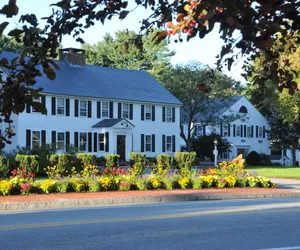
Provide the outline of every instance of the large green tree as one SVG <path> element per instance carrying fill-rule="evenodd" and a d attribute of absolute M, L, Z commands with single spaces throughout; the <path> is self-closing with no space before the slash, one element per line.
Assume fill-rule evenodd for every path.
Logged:
<path fill-rule="evenodd" d="M 233 113 L 231 116 L 221 118 L 213 116 L 216 112 L 223 108 L 224 103 L 220 100 L 236 94 L 240 91 L 240 83 L 225 75 L 218 71 L 213 70 L 196 61 L 192 61 L 185 65 L 177 65 L 165 71 L 161 79 L 163 85 L 183 103 L 181 114 L 181 136 L 184 140 L 186 144 L 187 150 L 191 150 L 191 144 L 196 125 L 199 121 L 199 117 L 205 117 L 201 124 L 212 124 L 219 123 L 223 120 L 227 120 L 226 123 L 237 118 Z M 219 102 L 215 102 L 216 98 L 218 98 Z M 187 126 L 187 131 L 184 130 Z"/>
<path fill-rule="evenodd" d="M 14 38 L 12 38 L 5 36 L 0 36 L 0 51 L 18 52 L 21 52 L 24 48 L 24 46 L 20 43 L 16 42 Z"/>
<path fill-rule="evenodd" d="M 159 43 L 156 42 L 155 38 L 157 31 L 152 31 L 142 38 L 143 45 L 143 49 L 142 53 L 134 43 L 137 36 L 135 32 L 126 30 L 122 31 L 119 31 L 114 34 L 114 38 L 111 34 L 106 34 L 102 40 L 96 44 L 93 45 L 89 44 L 85 44 L 81 47 L 86 50 L 87 59 L 87 63 L 107 67 L 135 70 L 147 70 L 151 74 L 157 78 L 159 78 L 163 70 L 170 66 L 170 59 L 176 53 L 169 50 L 166 40 Z"/>
<path fill-rule="evenodd" d="M 296 87 L 293 75 L 289 70 L 287 62 L 281 63 L 279 53 L 271 49 L 277 33 L 281 33 L 283 38 L 300 30 L 300 1 L 294 0 L 195 0 L 185 1 L 179 0 L 165 1 L 141 0 L 134 3 L 138 6 L 149 8 L 150 16 L 142 17 L 141 32 L 147 32 L 151 27 L 166 28 L 166 30 L 158 33 L 156 39 L 157 43 L 172 35 L 180 39 L 185 36 L 188 40 L 196 36 L 203 38 L 214 29 L 215 24 L 219 24 L 221 36 L 224 42 L 217 64 L 220 68 L 225 63 L 230 68 L 234 61 L 245 55 L 250 61 L 260 56 L 258 49 L 263 50 L 267 55 L 264 61 L 265 71 L 268 76 L 279 89 L 287 88 L 294 94 Z M 10 114 L 24 112 L 25 104 L 34 105 L 33 98 L 41 91 L 34 88 L 36 82 L 35 78 L 45 73 L 48 78 L 54 80 L 56 76 L 55 71 L 60 69 L 50 58 L 57 58 L 57 49 L 61 40 L 64 35 L 72 35 L 78 42 L 83 42 L 82 35 L 86 29 L 98 22 L 105 23 L 106 19 L 117 17 L 121 20 L 132 12 L 132 5 L 128 5 L 128 1 L 124 0 L 53 0 L 51 15 L 44 18 L 46 25 L 41 25 L 35 14 L 27 14 L 21 15 L 18 27 L 8 31 L 8 36 L 13 38 L 25 47 L 17 60 L 9 61 L 5 58 L 0 57 L 0 67 L 8 69 L 9 75 L 6 79 L 1 77 L 2 90 L 0 96 L 2 100 L 2 113 L 5 117 L 4 121 L 11 124 Z M 13 17 L 17 15 L 19 10 L 16 0 L 8 0 L 0 8 L 0 14 L 6 16 L 6 20 L 0 24 L 0 37 L 10 22 L 14 23 Z M 136 38 L 135 43 L 142 52 L 143 49 L 141 35 Z M 4 147 L 5 136 L 0 138 L 0 146 Z M 256 77 L 256 83 L 263 85 L 264 81 Z M 41 105 L 38 109 L 46 114 L 46 109 Z M 24 60 L 24 55 L 31 55 L 30 60 Z M 287 48 L 292 51 L 295 47 L 294 43 Z M 287 44 L 287 40 L 283 39 L 283 43 Z"/>

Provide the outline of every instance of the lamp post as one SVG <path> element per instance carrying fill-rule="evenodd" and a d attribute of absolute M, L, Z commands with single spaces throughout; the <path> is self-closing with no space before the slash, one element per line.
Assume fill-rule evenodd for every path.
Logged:
<path fill-rule="evenodd" d="M 217 166 L 217 161 L 218 153 L 217 146 L 218 142 L 216 138 L 214 141 L 214 152 L 213 150 L 214 158 L 214 166 Z"/>

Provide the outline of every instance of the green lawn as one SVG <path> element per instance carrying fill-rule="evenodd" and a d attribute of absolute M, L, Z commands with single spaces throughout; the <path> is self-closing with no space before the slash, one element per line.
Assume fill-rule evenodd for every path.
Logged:
<path fill-rule="evenodd" d="M 288 167 L 270 166 L 248 166 L 244 168 L 249 172 L 253 171 L 258 172 L 258 174 L 266 177 L 270 177 L 287 178 L 300 179 L 300 167 Z"/>

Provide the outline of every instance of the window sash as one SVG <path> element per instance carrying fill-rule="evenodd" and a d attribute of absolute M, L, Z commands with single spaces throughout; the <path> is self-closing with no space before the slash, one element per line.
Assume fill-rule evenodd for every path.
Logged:
<path fill-rule="evenodd" d="M 57 150 L 64 150 L 65 144 L 65 133 L 62 132 L 58 132 L 57 135 Z"/>
<path fill-rule="evenodd" d="M 164 119 L 168 122 L 172 122 L 172 108 L 170 107 L 166 107 L 166 117 L 165 118 L 167 119 Z"/>
<path fill-rule="evenodd" d="M 246 130 L 247 134 L 247 137 L 251 137 L 251 127 L 248 127 L 247 125 L 247 132 Z"/>
<path fill-rule="evenodd" d="M 223 136 L 228 136 L 228 125 L 224 125 L 223 128 Z"/>
<path fill-rule="evenodd" d="M 99 151 L 104 151 L 105 149 L 105 137 L 103 133 L 102 134 L 98 134 L 98 141 L 99 147 Z"/>
<path fill-rule="evenodd" d="M 41 132 L 39 131 L 32 131 L 32 148 L 35 149 L 39 148 L 40 147 L 41 137 Z"/>
<path fill-rule="evenodd" d="M 65 99 L 61 98 L 57 98 L 57 114 L 60 115 L 65 115 Z"/>
<path fill-rule="evenodd" d="M 80 116 L 82 117 L 86 117 L 87 115 L 87 101 L 80 100 L 79 102 L 80 110 Z"/>
<path fill-rule="evenodd" d="M 263 128 L 261 127 L 259 127 L 258 137 L 261 138 L 263 138 Z"/>
<path fill-rule="evenodd" d="M 87 133 L 80 133 L 79 136 L 79 150 L 82 151 L 86 151 L 87 145 Z"/>
<path fill-rule="evenodd" d="M 241 129 L 239 125 L 237 125 L 236 128 L 236 136 L 238 136 L 236 137 L 241 136 Z"/>
<path fill-rule="evenodd" d="M 123 118 L 129 118 L 129 104 L 123 104 L 122 115 Z"/>
<path fill-rule="evenodd" d="M 166 136 L 166 150 L 167 152 L 171 152 L 172 150 L 172 137 L 170 136 Z"/>
<path fill-rule="evenodd" d="M 197 136 L 203 136 L 203 126 L 199 126 L 198 124 L 197 129 Z"/>
<path fill-rule="evenodd" d="M 147 120 L 151 120 L 152 118 L 152 107 L 150 105 L 146 105 L 145 108 L 145 119 Z"/>
<path fill-rule="evenodd" d="M 148 152 L 152 151 L 152 140 L 151 135 L 146 135 L 145 144 L 145 151 Z"/>
<path fill-rule="evenodd" d="M 109 103 L 107 102 L 102 102 L 102 107 L 101 105 L 102 111 L 102 117 L 108 118 L 109 116 Z"/>

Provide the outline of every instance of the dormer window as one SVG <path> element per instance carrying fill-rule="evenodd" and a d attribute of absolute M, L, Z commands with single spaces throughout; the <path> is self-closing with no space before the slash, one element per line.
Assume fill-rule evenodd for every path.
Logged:
<path fill-rule="evenodd" d="M 248 111 L 246 107 L 245 106 L 241 106 L 240 110 L 239 108 L 239 113 L 248 113 Z"/>

